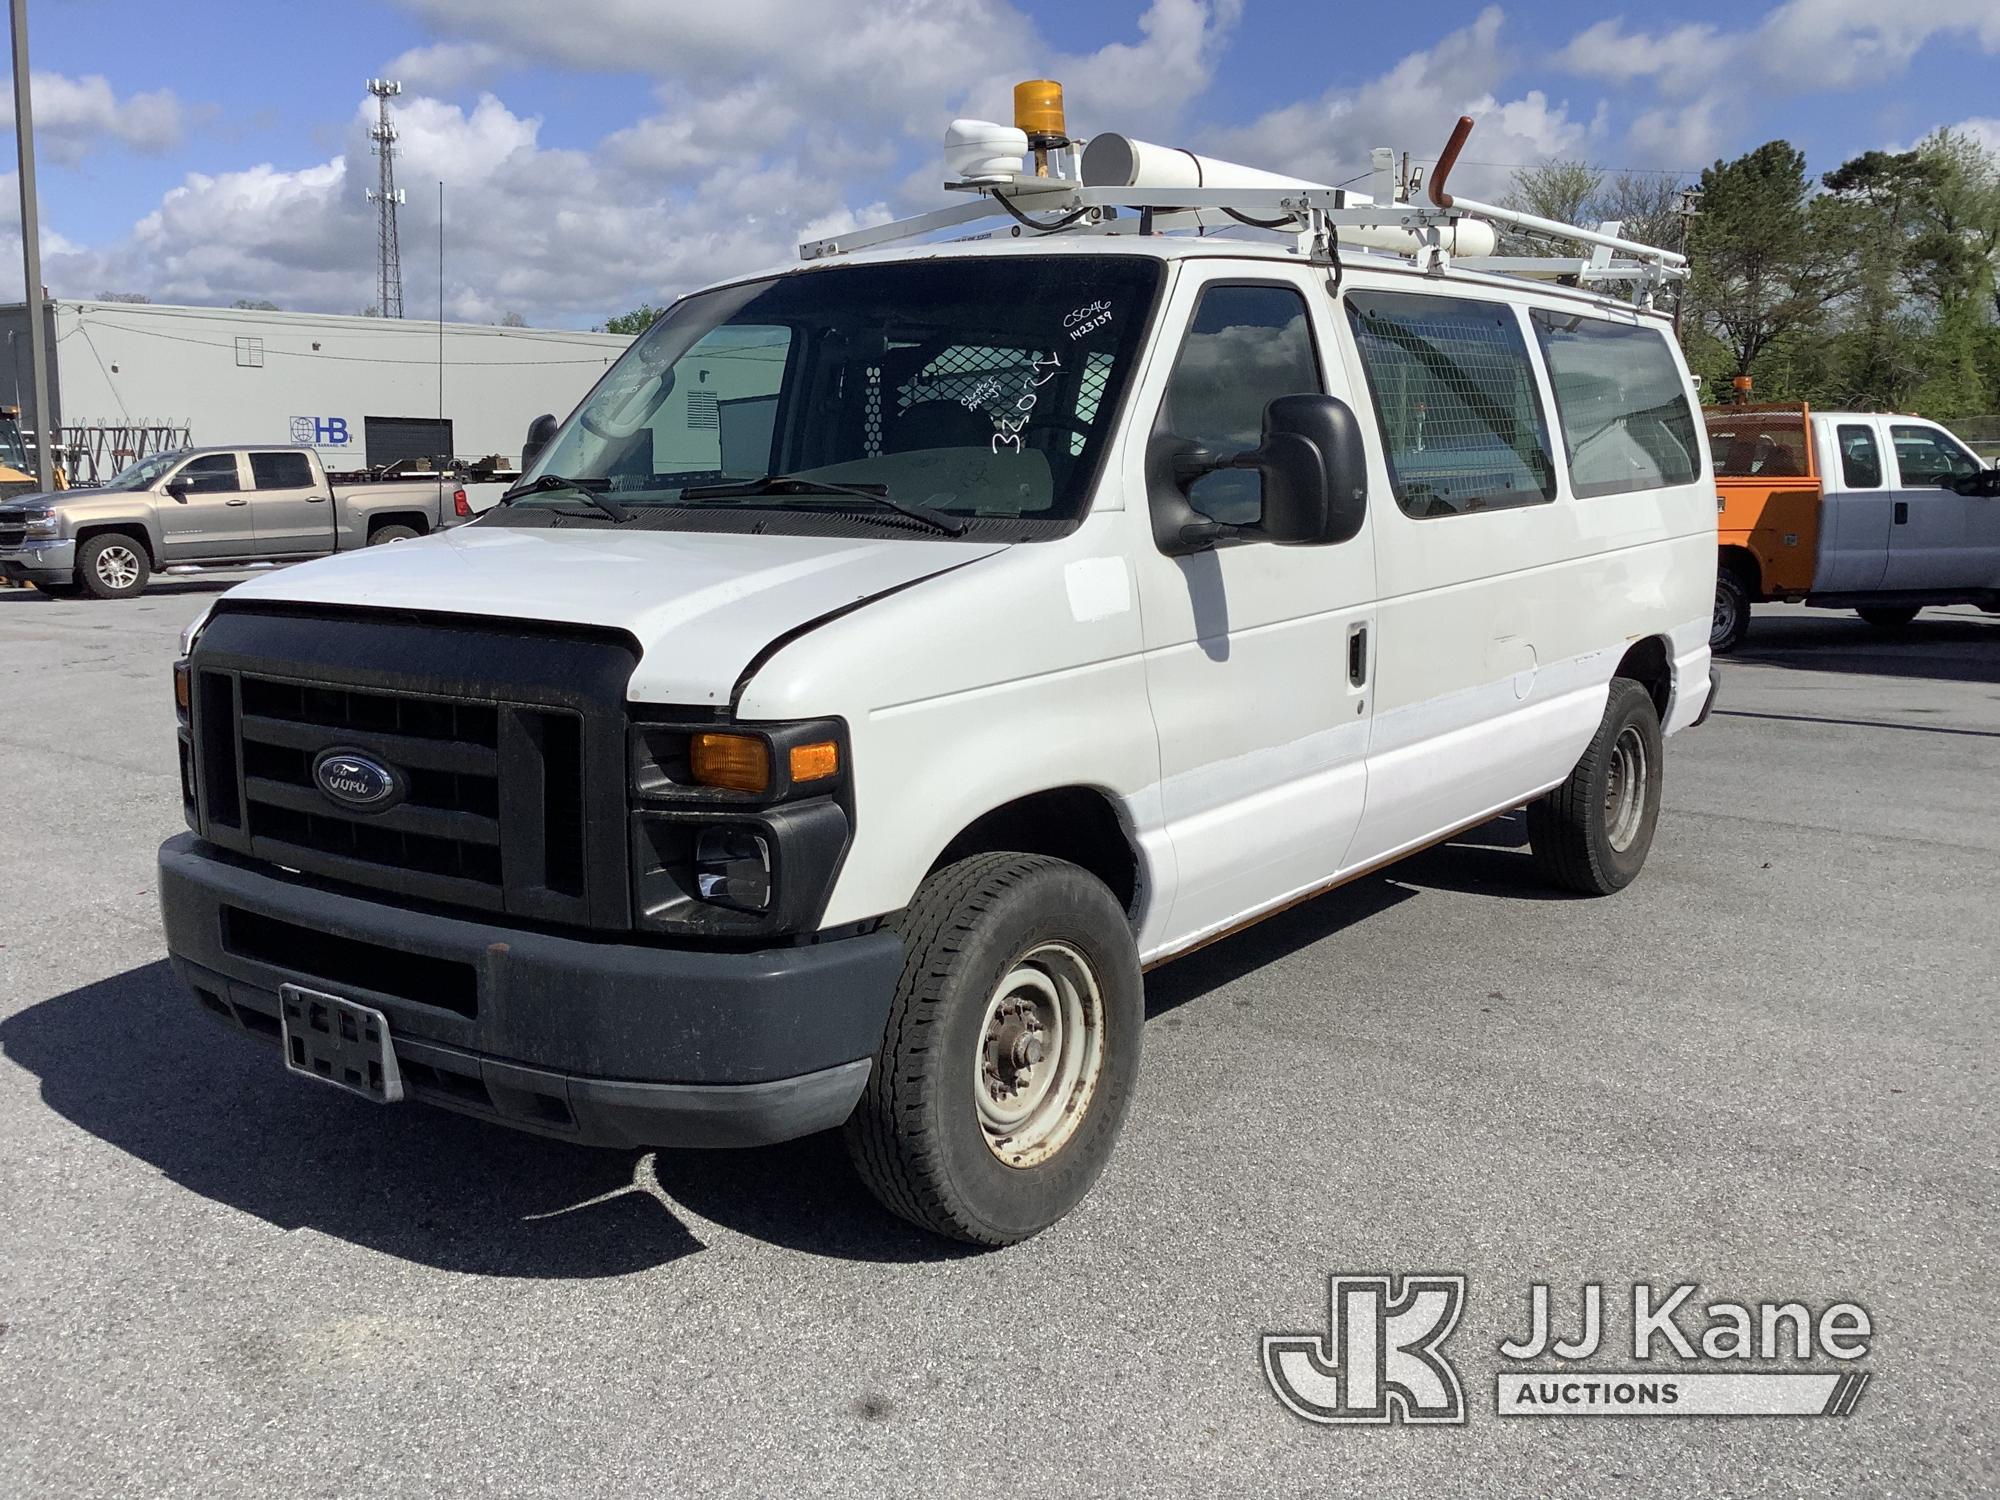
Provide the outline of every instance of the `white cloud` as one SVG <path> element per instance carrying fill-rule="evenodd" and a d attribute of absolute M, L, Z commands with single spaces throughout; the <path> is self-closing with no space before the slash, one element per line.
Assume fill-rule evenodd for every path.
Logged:
<path fill-rule="evenodd" d="M 455 93 L 488 83 L 507 68 L 511 58 L 504 49 L 487 42 L 444 42 L 407 50 L 386 63 L 381 76 L 403 82 L 417 92 Z"/>
<path fill-rule="evenodd" d="M 168 88 L 119 97 L 103 75 L 75 77 L 60 73 L 37 71 L 31 76 L 35 137 L 39 156 L 60 164 L 73 166 L 98 148 L 115 143 L 146 154 L 161 154 L 178 146 L 183 138 L 189 112 L 176 95 Z M 13 130 L 11 95 L 5 108 L 7 130 Z"/>
<path fill-rule="evenodd" d="M 1426 160 L 1441 148 L 1452 122 L 1462 113 L 1478 122 L 1467 159 L 1452 181 L 1474 198 L 1502 189 L 1509 173 L 1481 163 L 1521 163 L 1586 152 L 1596 125 L 1571 117 L 1566 103 L 1553 102 L 1538 89 L 1503 100 L 1503 86 L 1515 67 L 1502 41 L 1503 15 L 1491 6 L 1466 27 L 1445 36 L 1434 47 L 1409 54 L 1383 74 L 1354 88 L 1333 89 L 1318 99 L 1273 110 L 1246 127 L 1210 132 L 1200 144 L 1217 155 L 1323 182 L 1341 182 L 1368 171 L 1370 148 L 1387 145 Z"/>
<path fill-rule="evenodd" d="M 1948 128 L 1970 137 L 1988 151 L 2000 154 L 2000 117 L 1971 117 L 1960 121 Z"/>

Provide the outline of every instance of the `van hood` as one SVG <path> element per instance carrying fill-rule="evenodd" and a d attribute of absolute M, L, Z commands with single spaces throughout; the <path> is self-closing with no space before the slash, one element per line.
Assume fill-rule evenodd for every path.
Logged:
<path fill-rule="evenodd" d="M 523 530 L 462 526 L 418 541 L 379 546 L 282 570 L 240 585 L 225 596 L 233 603 L 295 602 L 347 608 L 424 611 L 616 629 L 632 635 L 643 655 L 628 689 L 635 701 L 727 705 L 744 670 L 774 640 L 887 592 L 989 556 L 1007 545 L 919 539 L 891 540 L 592 529 Z"/>

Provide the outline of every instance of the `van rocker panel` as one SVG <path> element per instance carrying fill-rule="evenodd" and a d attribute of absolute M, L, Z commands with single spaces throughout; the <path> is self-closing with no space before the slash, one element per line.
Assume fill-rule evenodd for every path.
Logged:
<path fill-rule="evenodd" d="M 184 833 L 165 842 L 158 855 L 162 915 L 175 970 L 191 988 L 222 984 L 231 1009 L 276 1014 L 278 985 L 290 981 L 382 1009 L 400 1055 L 465 1061 L 490 1076 L 540 1074 L 575 1105 L 574 1125 L 549 1132 L 536 1120 L 493 1115 L 503 1122 L 597 1144 L 730 1145 L 780 1140 L 838 1124 L 858 1098 L 883 1031 L 903 957 L 902 940 L 887 929 L 817 944 L 731 952 L 588 940 L 381 904 L 244 860 Z M 392 964 L 365 975 L 317 972 L 342 966 L 341 956 L 384 952 L 407 957 L 409 978 Z M 279 945 L 257 935 L 270 930 L 287 935 Z M 438 983 L 447 974 L 464 976 L 462 987 Z"/>

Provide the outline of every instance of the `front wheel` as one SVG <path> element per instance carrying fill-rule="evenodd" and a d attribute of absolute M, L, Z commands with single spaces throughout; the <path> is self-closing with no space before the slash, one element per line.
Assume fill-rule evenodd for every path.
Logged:
<path fill-rule="evenodd" d="M 120 533 L 102 533 L 85 541 L 77 551 L 76 580 L 92 597 L 109 600 L 133 597 L 142 592 L 150 574 L 150 563 L 144 546 L 131 537 Z"/>
<path fill-rule="evenodd" d="M 1656 708 L 1648 691 L 1637 681 L 1614 677 L 1601 725 L 1566 782 L 1528 806 L 1527 824 L 1533 858 L 1543 875 L 1556 885 L 1587 895 L 1608 895 L 1624 888 L 1640 873 L 1655 831 L 1662 788 L 1663 742 Z"/>
<path fill-rule="evenodd" d="M 1856 614 L 1866 623 L 1879 629 L 1894 630 L 1906 627 L 1914 621 L 1919 613 L 1919 608 L 1910 606 L 1877 606 L 1857 608 Z"/>
<path fill-rule="evenodd" d="M 869 1189 L 894 1213 L 940 1235 L 989 1246 L 1015 1243 L 1053 1225 L 1084 1197 L 1108 1162 L 1137 1074 L 1144 1006 L 1137 950 L 1125 914 L 1106 885 L 1074 864 L 1034 854 L 997 853 L 971 857 L 934 872 L 893 926 L 904 940 L 907 955 L 869 1083 L 845 1130 L 850 1156 Z"/>

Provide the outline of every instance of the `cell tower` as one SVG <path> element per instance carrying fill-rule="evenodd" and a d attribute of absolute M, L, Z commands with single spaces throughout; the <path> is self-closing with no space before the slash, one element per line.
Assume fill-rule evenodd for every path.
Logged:
<path fill-rule="evenodd" d="M 403 318 L 403 304 L 396 208 L 407 200 L 404 191 L 395 187 L 394 164 L 394 143 L 398 135 L 389 113 L 389 100 L 401 92 L 402 85 L 397 81 L 370 79 L 367 88 L 378 99 L 379 119 L 369 131 L 379 163 L 379 187 L 368 191 L 367 199 L 378 206 L 378 312 L 383 318 Z"/>

